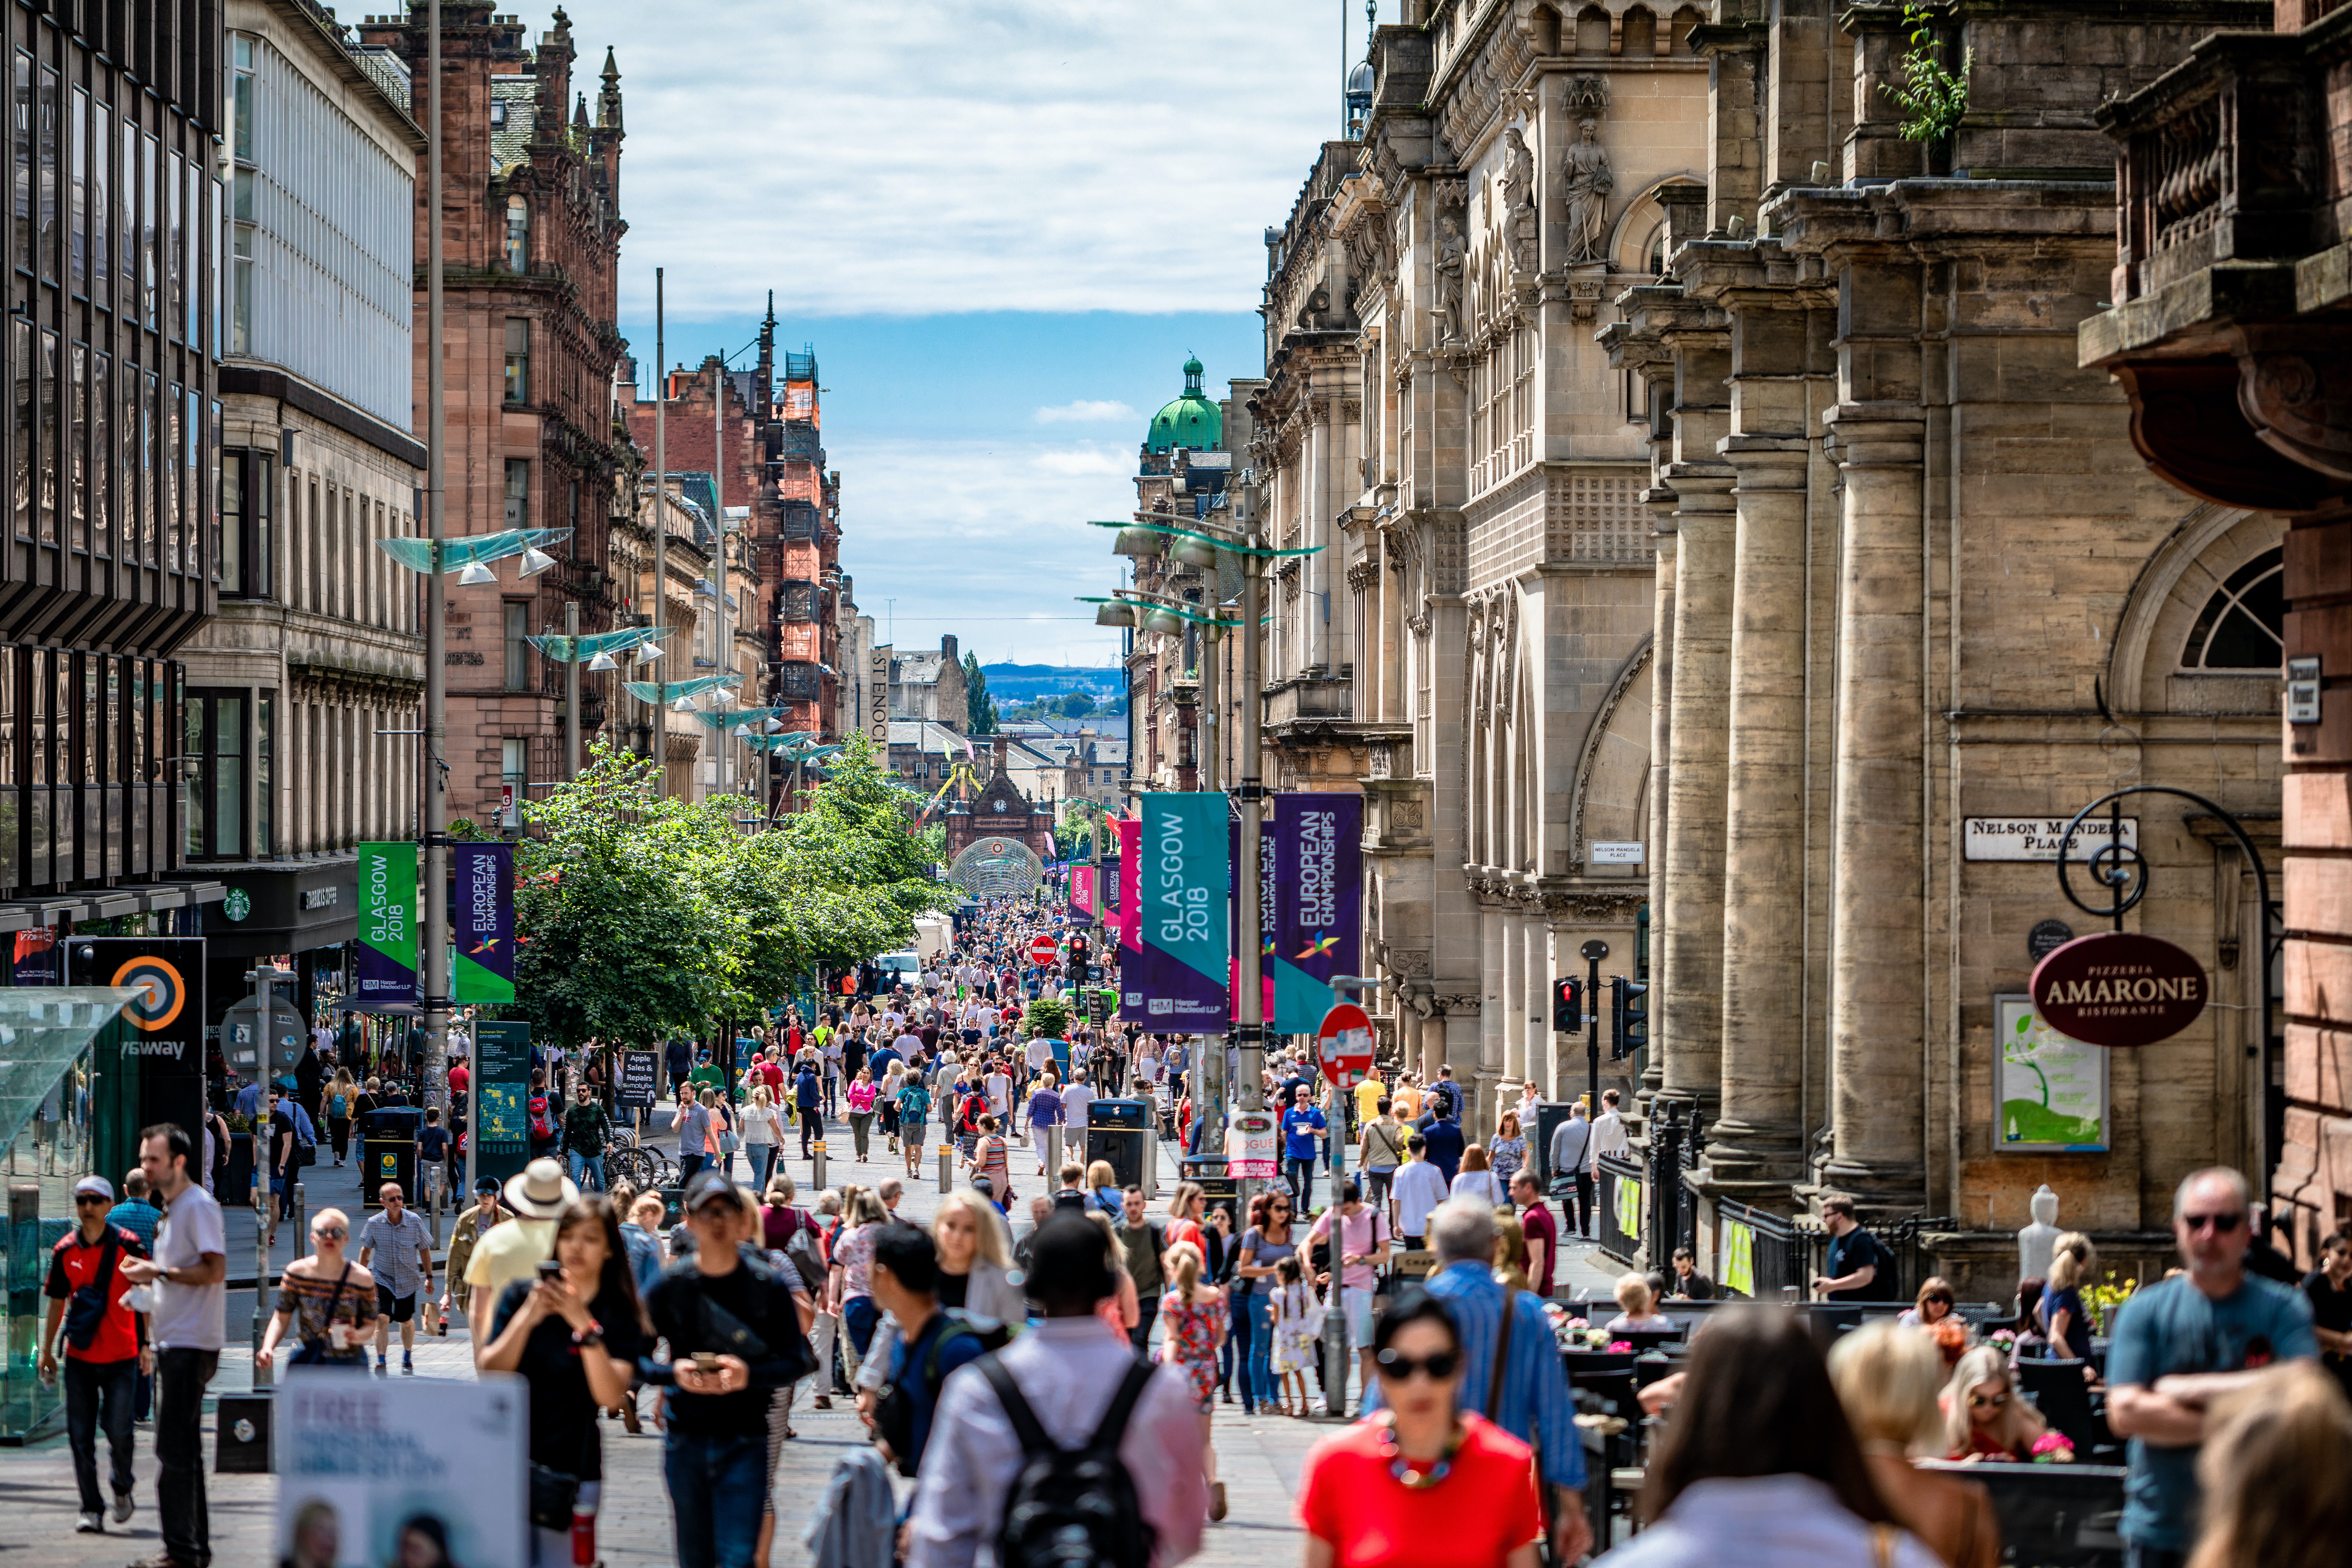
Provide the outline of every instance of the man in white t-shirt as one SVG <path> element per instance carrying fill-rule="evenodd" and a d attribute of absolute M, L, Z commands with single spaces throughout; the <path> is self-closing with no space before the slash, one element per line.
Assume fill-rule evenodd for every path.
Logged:
<path fill-rule="evenodd" d="M 1009 1110 L 1012 1079 L 1000 1066 L 992 1066 L 983 1080 L 983 1087 L 992 1112 L 998 1117 L 1001 1126 Z"/>
<path fill-rule="evenodd" d="M 155 1281 L 161 1300 L 150 1321 L 158 1475 L 157 1487 L 163 1557 L 174 1563 L 201 1564 L 210 1561 L 201 1434 L 203 1392 L 215 1373 L 225 1340 L 226 1245 L 222 1211 L 215 1198 L 194 1180 L 187 1166 L 195 1147 L 184 1130 L 165 1124 L 147 1130 L 140 1141 L 141 1168 L 163 1207 L 151 1259 L 125 1258 L 117 1265 L 121 1278 L 135 1286 Z"/>
<path fill-rule="evenodd" d="M 1024 1047 L 1024 1059 L 1033 1075 L 1052 1065 L 1056 1061 L 1053 1040 L 1044 1037 L 1033 1037 Z"/>
<path fill-rule="evenodd" d="M 1427 1157 L 1426 1142 L 1419 1132 L 1409 1136 L 1407 1146 L 1412 1159 L 1398 1169 L 1390 1187 L 1395 1230 L 1409 1251 L 1424 1248 L 1429 1220 L 1433 1209 L 1447 1201 L 1448 1187 L 1442 1171 Z"/>
<path fill-rule="evenodd" d="M 1084 1135 L 1088 1124 L 1088 1113 L 1093 1095 L 1084 1078 L 1074 1073 L 1071 1082 L 1062 1089 L 1061 1096 L 1066 1131 L 1066 1146 L 1083 1151 L 1085 1144 Z"/>
<path fill-rule="evenodd" d="M 1630 1152 L 1630 1142 L 1619 1109 L 1621 1097 L 1618 1089 L 1604 1090 L 1601 1096 L 1602 1112 L 1591 1121 L 1591 1152 L 1594 1156 L 1612 1155 L 1623 1158 Z"/>

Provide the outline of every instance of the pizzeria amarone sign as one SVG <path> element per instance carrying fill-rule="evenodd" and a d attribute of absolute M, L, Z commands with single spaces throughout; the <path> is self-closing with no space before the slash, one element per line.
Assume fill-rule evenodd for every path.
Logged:
<path fill-rule="evenodd" d="M 2107 931 L 2075 939 L 2053 950 L 2036 965 L 2030 987 L 2035 1011 L 2053 1029 L 2079 1041 L 2110 1047 L 2138 1047 L 2179 1035 L 2200 1016 L 2210 999 L 2210 975 L 2194 957 L 2171 942 L 2137 933 Z"/>

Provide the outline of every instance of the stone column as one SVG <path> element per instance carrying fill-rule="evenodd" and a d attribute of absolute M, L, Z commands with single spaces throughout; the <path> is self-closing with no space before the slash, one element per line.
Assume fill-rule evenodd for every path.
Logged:
<path fill-rule="evenodd" d="M 1731 435 L 1723 447 L 1738 475 L 1729 665 L 1729 735 L 1725 846 L 1721 1110 L 1708 1142 L 1708 1162 L 1719 1181 L 1786 1185 L 1801 1176 L 1801 1046 L 1796 1004 L 1802 994 L 1805 751 L 1805 639 L 1806 447 L 1800 405 L 1798 435 Z M 1796 322 L 1801 333 L 1801 313 L 1770 312 Z"/>
<path fill-rule="evenodd" d="M 1523 984 L 1519 993 L 1519 1012 L 1525 1020 L 1526 1057 L 1521 1078 L 1535 1079 L 1548 1097 L 1555 1090 L 1557 1048 L 1549 1016 L 1549 979 L 1547 965 L 1549 932 L 1540 901 L 1529 903 L 1522 926 L 1524 949 Z"/>
<path fill-rule="evenodd" d="M 1832 451 L 1843 477 L 1843 548 L 1834 805 L 1832 819 L 1833 926 L 1830 1019 L 1833 1155 L 1822 1171 L 1823 1183 L 1893 1210 L 1924 1203 L 1925 899 L 1923 891 L 1925 746 L 1923 422 L 1915 405 L 1847 403 L 1830 415 Z"/>
<path fill-rule="evenodd" d="M 1720 1103 L 1721 998 L 1728 660 L 1734 532 L 1730 475 L 1704 472 L 1675 476 L 1678 496 L 1673 700 L 1669 719 L 1669 763 L 1661 1003 L 1657 1010 L 1672 1045 L 1663 1065 L 1662 1097 L 1701 1105 L 1711 1121 Z"/>
<path fill-rule="evenodd" d="M 1528 1051 L 1523 1004 L 1527 973 L 1524 936 L 1525 922 L 1516 903 L 1506 905 L 1499 915 L 1501 949 L 1500 966 L 1501 975 L 1497 1026 L 1503 1042 L 1499 1068 L 1503 1079 L 1523 1079 L 1528 1069 Z"/>
<path fill-rule="evenodd" d="M 1653 702 L 1646 855 L 1651 916 L 1652 971 L 1654 977 L 1663 973 L 1664 915 L 1666 906 L 1665 847 L 1669 834 L 1671 718 L 1674 691 L 1674 645 L 1676 610 L 1677 535 L 1670 514 L 1663 519 L 1656 539 L 1657 555 L 1652 666 Z M 1655 997 L 1651 1007 L 1651 1044 L 1647 1051 L 1637 1098 L 1645 1106 L 1664 1082 L 1664 1064 L 1673 1046 Z"/>
<path fill-rule="evenodd" d="M 1484 1107 L 1487 1086 L 1501 1076 L 1507 1051 L 1505 957 L 1507 950 L 1504 910 L 1488 891 L 1480 903 L 1480 1005 L 1477 1016 L 1477 1047 L 1475 1054 L 1453 1054 L 1456 1079 L 1471 1100 L 1472 1115 L 1465 1120 L 1465 1138 Z M 1449 1043 L 1456 1038 L 1449 1030 Z"/>

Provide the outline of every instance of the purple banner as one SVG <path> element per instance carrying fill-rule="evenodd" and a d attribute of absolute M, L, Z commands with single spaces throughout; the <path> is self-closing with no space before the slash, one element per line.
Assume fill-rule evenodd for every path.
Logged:
<path fill-rule="evenodd" d="M 1352 793 L 1281 794 L 1275 800 L 1273 853 L 1278 911 L 1274 937 L 1275 1027 L 1284 1033 L 1312 1034 L 1319 1028 L 1323 1015 L 1339 997 L 1327 984 L 1332 975 L 1360 973 L 1362 797 Z"/>
<path fill-rule="evenodd" d="M 513 845 L 508 843 L 460 842 L 452 846 L 456 896 L 455 962 L 452 972 L 453 999 L 459 1002 L 502 1002 L 514 1000 Z"/>
<path fill-rule="evenodd" d="M 1140 952 L 1137 984 L 1148 1026 L 1163 1033 L 1223 1034 L 1229 1019 L 1230 940 L 1228 905 L 1231 871 L 1228 800 L 1223 793 L 1167 793 L 1143 795 L 1139 875 Z"/>

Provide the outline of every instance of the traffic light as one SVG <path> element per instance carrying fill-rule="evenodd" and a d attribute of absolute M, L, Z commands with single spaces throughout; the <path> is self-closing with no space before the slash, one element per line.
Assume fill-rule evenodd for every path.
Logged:
<path fill-rule="evenodd" d="M 1553 991 L 1553 1012 L 1552 1027 L 1555 1032 L 1574 1033 L 1583 1029 L 1584 1022 L 1580 982 L 1572 977 L 1563 977 L 1555 981 Z"/>
<path fill-rule="evenodd" d="M 1613 1026 L 1612 1059 L 1622 1059 L 1647 1045 L 1648 984 L 1622 977 L 1612 977 L 1611 981 Z"/>

